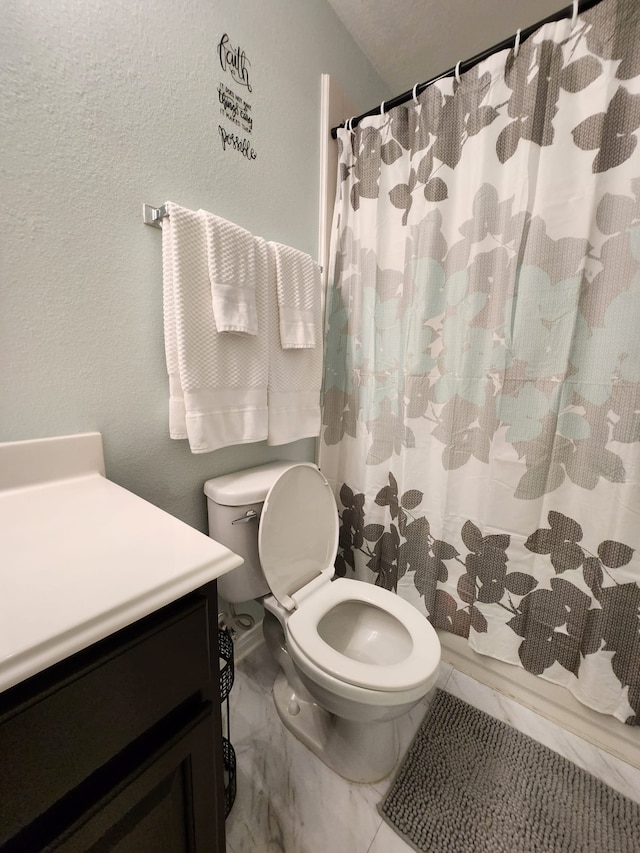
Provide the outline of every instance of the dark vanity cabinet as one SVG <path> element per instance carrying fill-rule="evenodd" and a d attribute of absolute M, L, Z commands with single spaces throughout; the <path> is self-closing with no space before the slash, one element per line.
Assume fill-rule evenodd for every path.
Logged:
<path fill-rule="evenodd" d="M 149 853 L 172 853 L 176 851 L 224 852 L 224 785 L 220 719 L 217 614 L 215 584 L 211 584 L 0 694 L 0 850 L 27 853 L 43 850 Z"/>

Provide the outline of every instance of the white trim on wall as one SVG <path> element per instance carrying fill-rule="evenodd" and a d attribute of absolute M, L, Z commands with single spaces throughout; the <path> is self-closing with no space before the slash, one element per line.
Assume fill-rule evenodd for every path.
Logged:
<path fill-rule="evenodd" d="M 351 115 L 356 115 L 359 109 L 345 94 L 341 88 L 329 74 L 321 74 L 320 159 L 320 170 L 318 254 L 318 261 L 323 268 L 323 285 L 326 289 L 327 279 L 331 230 L 337 181 L 338 151 L 338 143 L 330 135 L 331 128 L 338 125 Z"/>
<path fill-rule="evenodd" d="M 338 143 L 331 136 L 331 128 L 343 122 L 347 116 L 358 114 L 358 108 L 345 94 L 341 88 L 329 74 L 321 74 L 320 125 L 320 147 L 318 234 L 318 262 L 322 268 L 322 316 L 325 310 L 329 263 L 330 239 L 337 183 Z M 315 460 L 318 464 L 320 438 L 315 440 Z"/>

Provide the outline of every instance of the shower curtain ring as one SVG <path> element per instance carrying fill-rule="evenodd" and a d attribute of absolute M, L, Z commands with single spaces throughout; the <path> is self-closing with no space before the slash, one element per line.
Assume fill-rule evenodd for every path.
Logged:
<path fill-rule="evenodd" d="M 461 82 L 460 73 L 460 69 L 461 61 L 458 61 L 455 67 L 455 78 L 457 83 L 460 84 Z"/>
<path fill-rule="evenodd" d="M 573 8 L 571 22 L 571 29 L 574 30 L 577 20 L 578 14 L 579 0 L 573 0 Z"/>
<path fill-rule="evenodd" d="M 352 118 L 348 119 L 345 125 L 346 128 L 353 137 L 355 135 L 355 131 L 352 126 L 353 125 L 353 121 L 355 117 L 350 117 Z"/>
<path fill-rule="evenodd" d="M 417 83 L 416 83 L 413 88 L 412 96 L 415 104 L 418 105 L 419 103 L 417 96 L 417 89 L 419 84 Z"/>
<path fill-rule="evenodd" d="M 383 100 L 380 106 L 380 114 L 381 116 L 384 115 L 385 101 Z"/>
<path fill-rule="evenodd" d="M 521 29 L 519 28 L 516 33 L 514 47 L 514 59 L 518 56 L 520 45 L 521 33 Z"/>

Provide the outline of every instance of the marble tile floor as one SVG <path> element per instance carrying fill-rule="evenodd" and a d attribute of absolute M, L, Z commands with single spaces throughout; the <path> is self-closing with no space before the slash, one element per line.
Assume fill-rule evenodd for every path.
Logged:
<path fill-rule="evenodd" d="M 236 665 L 236 678 L 231 694 L 231 739 L 237 759 L 237 798 L 226 823 L 227 853 L 402 853 L 411 853 L 412 849 L 383 821 L 377 809 L 391 781 L 393 774 L 373 786 L 350 783 L 331 771 L 283 726 L 276 711 L 270 691 L 278 669 L 262 645 Z M 514 701 L 443 663 L 437 686 L 528 734 L 598 777 L 628 797 L 640 802 L 640 771 L 561 728 Z M 434 695 L 434 690 L 413 711 L 398 722 L 402 758 Z"/>

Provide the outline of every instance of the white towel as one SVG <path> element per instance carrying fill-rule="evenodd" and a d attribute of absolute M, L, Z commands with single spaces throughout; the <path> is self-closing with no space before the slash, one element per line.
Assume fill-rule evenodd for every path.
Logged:
<path fill-rule="evenodd" d="M 176 322 L 173 284 L 174 280 L 173 266 L 174 262 L 173 245 L 173 226 L 169 217 L 162 220 L 163 299 L 163 313 L 166 363 L 169 380 L 169 427 L 170 437 L 174 439 L 187 439 L 185 413 L 184 396 L 180 380 L 178 356 Z M 177 207 L 168 202 L 167 210 Z"/>
<path fill-rule="evenodd" d="M 312 348 L 282 348 L 280 338 L 279 310 L 276 283 L 276 263 L 274 246 L 256 237 L 256 259 L 263 254 L 268 258 L 269 330 L 268 431 L 268 445 L 278 445 L 319 435 L 321 422 L 320 403 L 320 392 L 322 377 L 323 348 L 319 346 Z M 313 331 L 316 341 L 322 340 L 322 322 L 320 306 L 320 282 L 313 298 Z"/>
<path fill-rule="evenodd" d="M 200 214 L 204 217 L 206 225 L 208 266 L 211 289 L 212 306 L 217 332 L 240 332 L 256 335 L 258 331 L 255 290 L 254 240 L 252 234 L 239 226 L 201 209 Z"/>
<path fill-rule="evenodd" d="M 257 335 L 218 333 L 214 321 L 206 249 L 206 225 L 203 216 L 168 202 L 169 217 L 163 221 L 163 276 L 165 344 L 170 390 L 170 434 L 172 438 L 188 438 L 192 453 L 202 453 L 235 444 L 264 440 L 268 434 L 267 411 L 268 352 L 267 341 L 267 300 L 266 287 L 256 291 L 256 304 L 259 321 Z M 266 283 L 267 269 L 265 260 L 260 279 Z"/>
<path fill-rule="evenodd" d="M 310 256 L 283 244 L 271 243 L 275 257 L 277 281 L 278 310 L 281 345 L 283 349 L 302 348 L 313 348 L 321 337 L 316 335 L 316 317 L 319 310 L 321 282 L 320 269 Z"/>

